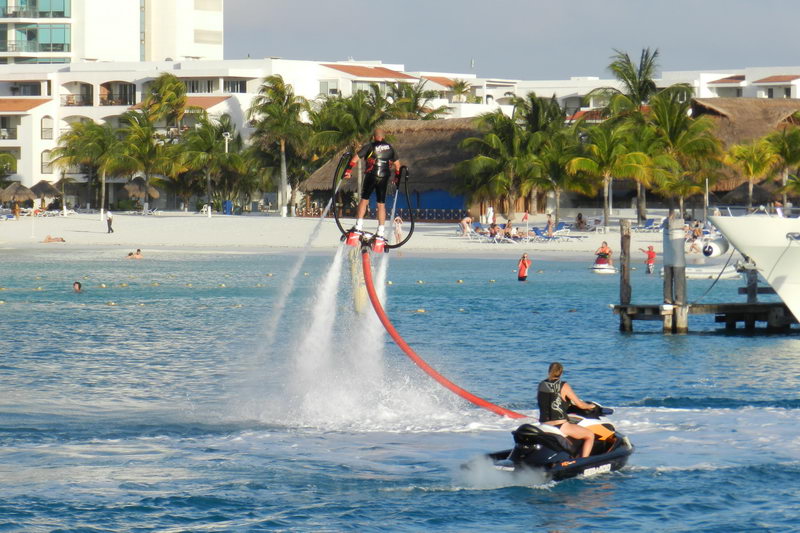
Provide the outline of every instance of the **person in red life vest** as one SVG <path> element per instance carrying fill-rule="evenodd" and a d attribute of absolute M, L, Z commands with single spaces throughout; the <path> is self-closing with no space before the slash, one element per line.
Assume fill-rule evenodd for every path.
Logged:
<path fill-rule="evenodd" d="M 613 266 L 613 252 L 608 245 L 606 241 L 603 241 L 600 247 L 595 251 L 595 255 L 601 260 L 606 260 L 604 261 L 595 261 L 601 264 L 605 261 L 609 266 Z"/>
<path fill-rule="evenodd" d="M 518 263 L 518 269 L 517 267 L 518 275 L 518 281 L 527 281 L 527 274 L 532 262 L 528 257 L 528 254 L 524 253 L 520 259 Z"/>
<path fill-rule="evenodd" d="M 640 248 L 639 250 L 645 253 L 647 256 L 645 260 L 647 274 L 652 274 L 654 270 L 655 260 L 657 255 L 654 249 L 653 245 L 649 245 L 647 250 Z"/>
<path fill-rule="evenodd" d="M 360 150 L 353 156 L 344 175 L 344 179 L 349 179 L 353 168 L 360 159 L 366 159 L 366 166 L 360 201 L 357 210 L 356 224 L 351 231 L 362 233 L 363 219 L 369 204 L 370 197 L 374 191 L 376 195 L 378 224 L 376 239 L 385 239 L 385 226 L 386 212 L 385 205 L 387 186 L 393 175 L 395 184 L 399 184 L 400 164 L 396 151 L 384 138 L 384 131 L 378 128 L 374 130 L 372 141 L 362 146 Z"/>

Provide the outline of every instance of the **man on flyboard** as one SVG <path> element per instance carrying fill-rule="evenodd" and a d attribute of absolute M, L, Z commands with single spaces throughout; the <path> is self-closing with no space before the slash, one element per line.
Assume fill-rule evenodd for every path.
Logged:
<path fill-rule="evenodd" d="M 400 172 L 400 163 L 396 151 L 384 138 L 384 133 L 382 129 L 376 128 L 373 134 L 373 140 L 363 145 L 350 161 L 347 169 L 344 174 L 344 179 L 350 179 L 352 170 L 360 158 L 366 160 L 366 166 L 360 201 L 357 210 L 357 218 L 355 226 L 350 230 L 348 237 L 348 243 L 354 243 L 350 237 L 354 235 L 356 240 L 360 239 L 363 232 L 363 221 L 373 190 L 376 194 L 378 226 L 375 236 L 375 247 L 382 249 L 385 242 L 385 232 L 386 210 L 385 206 L 387 187 L 392 176 L 396 186 L 399 182 Z"/>

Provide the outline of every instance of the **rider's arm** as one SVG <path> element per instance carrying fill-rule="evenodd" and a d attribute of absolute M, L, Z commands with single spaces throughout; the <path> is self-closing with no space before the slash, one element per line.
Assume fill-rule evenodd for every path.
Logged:
<path fill-rule="evenodd" d="M 580 399 L 568 383 L 564 383 L 562 387 L 562 392 L 565 398 L 569 400 L 572 404 L 581 409 L 592 409 L 594 406 L 594 404 L 585 402 Z"/>

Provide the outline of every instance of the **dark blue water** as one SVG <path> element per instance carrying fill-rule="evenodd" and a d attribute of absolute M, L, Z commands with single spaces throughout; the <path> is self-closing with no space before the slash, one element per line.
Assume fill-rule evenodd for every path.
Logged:
<path fill-rule="evenodd" d="M 471 392 L 509 408 L 534 414 L 534 389 L 552 360 L 564 362 L 565 377 L 582 397 L 617 408 L 613 420 L 638 447 L 626 470 L 602 476 L 544 484 L 536 478 L 511 482 L 488 470 L 467 475 L 458 466 L 481 453 L 508 447 L 516 423 L 471 407 L 434 384 L 388 341 L 369 313 L 355 314 L 350 263 L 327 254 L 308 257 L 283 309 L 276 309 L 297 256 L 151 253 L 142 261 L 127 261 L 110 252 L 14 253 L 3 251 L 0 262 L 0 468 L 0 531 L 248 531 L 252 530 L 465 531 L 595 530 L 668 531 L 793 530 L 800 498 L 796 488 L 800 467 L 800 335 L 724 335 L 710 317 L 693 317 L 689 336 L 662 336 L 658 323 L 637 323 L 635 335 L 622 335 L 608 305 L 618 300 L 617 278 L 594 275 L 581 263 L 535 262 L 528 284 L 515 281 L 515 259 L 433 259 L 393 253 L 386 272 L 389 315 L 409 343 L 439 371 Z M 662 281 L 637 270 L 634 274 L 634 301 L 658 302 Z M 720 282 L 704 301 L 738 301 L 738 281 Z M 699 298 L 711 281 L 692 281 L 689 297 Z M 319 290 L 333 263 L 342 268 L 327 278 L 332 291 Z M 84 294 L 70 292 L 75 279 L 84 283 Z M 277 317 L 276 334 L 266 332 Z"/>

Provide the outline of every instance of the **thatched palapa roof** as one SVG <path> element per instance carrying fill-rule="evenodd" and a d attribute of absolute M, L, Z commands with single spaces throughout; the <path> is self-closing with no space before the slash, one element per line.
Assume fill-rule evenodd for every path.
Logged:
<path fill-rule="evenodd" d="M 706 116 L 712 119 L 715 125 L 714 133 L 727 149 L 736 144 L 748 143 L 795 122 L 794 114 L 800 111 L 800 99 L 729 98 L 693 99 L 693 116 Z M 712 189 L 718 191 L 730 191 L 740 185 L 745 179 L 737 175 L 730 169 L 722 169 L 720 178 Z"/>
<path fill-rule="evenodd" d="M 457 119 L 426 120 L 393 120 L 385 122 L 382 126 L 388 140 L 397 152 L 401 163 L 409 168 L 409 188 L 421 192 L 432 190 L 449 190 L 455 182 L 453 167 L 458 163 L 469 158 L 469 153 L 458 148 L 459 143 L 466 138 L 480 135 L 474 124 L 474 118 L 461 118 Z M 340 153 L 334 158 L 326 163 L 301 185 L 301 189 L 305 191 L 328 190 L 332 188 L 333 173 L 338 162 Z M 357 180 L 355 178 L 341 185 L 341 190 L 356 191 Z"/>
<path fill-rule="evenodd" d="M 792 116 L 800 110 L 800 99 L 727 98 L 702 98 L 693 100 L 693 116 L 708 115 L 715 123 L 715 134 L 724 144 L 726 148 L 734 144 L 746 143 L 762 137 L 793 121 Z"/>

